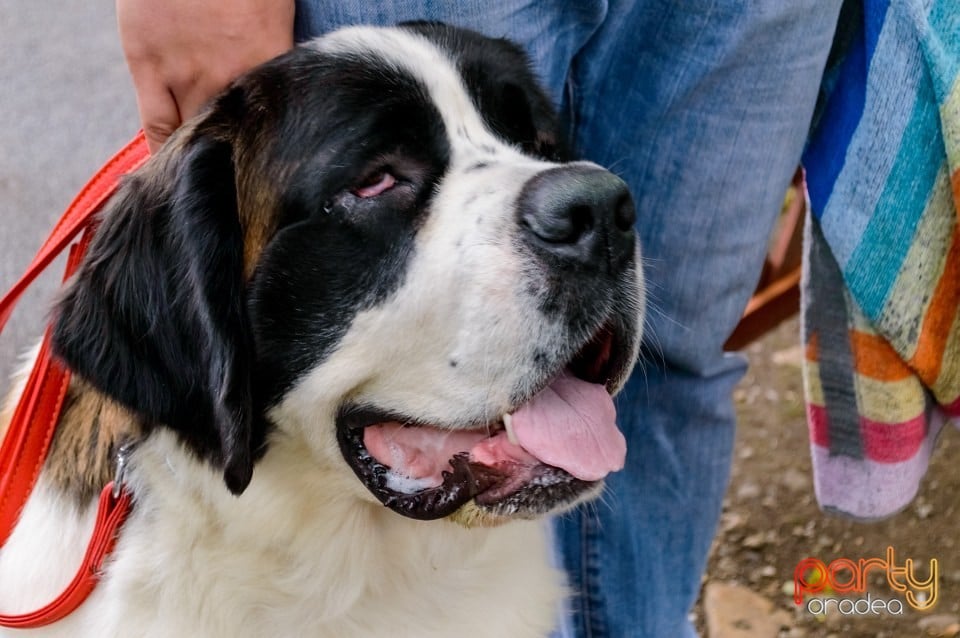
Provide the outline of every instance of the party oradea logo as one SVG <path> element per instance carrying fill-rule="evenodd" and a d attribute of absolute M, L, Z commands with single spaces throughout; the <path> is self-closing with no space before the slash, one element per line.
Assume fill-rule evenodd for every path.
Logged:
<path fill-rule="evenodd" d="M 921 565 L 919 576 L 913 559 L 905 559 L 902 565 L 897 564 L 894 548 L 888 545 L 885 558 L 861 558 L 855 561 L 848 558 L 837 558 L 828 564 L 817 558 L 805 558 L 798 563 L 794 572 L 794 601 L 797 606 L 805 605 L 808 612 L 820 616 L 834 610 L 844 615 L 902 615 L 905 609 L 928 611 L 937 603 L 939 591 L 937 559 L 930 559 L 927 566 Z M 877 581 L 880 574 L 884 575 L 890 591 L 868 591 L 869 580 Z M 845 596 L 849 594 L 859 594 L 859 596 Z M 840 599 L 832 594 L 844 596 Z"/>

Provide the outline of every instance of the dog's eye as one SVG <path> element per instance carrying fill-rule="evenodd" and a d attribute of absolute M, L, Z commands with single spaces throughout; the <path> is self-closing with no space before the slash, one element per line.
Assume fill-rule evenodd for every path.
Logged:
<path fill-rule="evenodd" d="M 391 189 L 396 185 L 397 181 L 396 177 L 386 169 L 382 169 L 373 173 L 365 179 L 357 186 L 350 191 L 359 198 L 370 198 L 378 196 Z"/>

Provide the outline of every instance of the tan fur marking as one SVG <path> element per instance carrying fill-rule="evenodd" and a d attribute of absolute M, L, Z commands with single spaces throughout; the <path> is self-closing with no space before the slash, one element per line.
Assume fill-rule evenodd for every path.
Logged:
<path fill-rule="evenodd" d="M 125 441 L 139 437 L 141 430 L 137 417 L 96 390 L 83 381 L 74 376 L 71 381 L 64 407 L 45 466 L 45 473 L 54 485 L 81 503 L 85 503 L 97 497 L 102 488 L 114 477 L 116 449 Z"/>
<path fill-rule="evenodd" d="M 16 391 L 12 391 L 5 400 L 0 413 L 0 442 L 5 437 L 18 401 L 19 396 L 21 392 Z M 18 388 L 23 384 L 17 383 Z"/>
<path fill-rule="evenodd" d="M 234 167 L 236 178 L 238 216 L 243 233 L 244 254 L 243 259 L 243 274 L 245 280 L 249 280 L 259 262 L 262 252 L 276 231 L 279 220 L 278 186 L 289 179 L 294 166 L 266 162 L 254 159 L 267 154 L 241 149 L 234 155 Z M 262 144 L 262 141 L 253 140 L 252 144 Z"/>
<path fill-rule="evenodd" d="M 96 498 L 103 487 L 112 479 L 115 468 L 114 459 L 118 445 L 127 440 L 139 438 L 142 432 L 138 418 L 94 389 L 74 374 L 71 379 L 61 415 L 45 464 L 44 473 L 54 486 L 82 505 Z M 30 372 L 29 368 L 25 368 L 12 377 L 13 386 L 0 411 L 0 441 L 5 436 Z"/>
<path fill-rule="evenodd" d="M 260 258 L 262 251 L 274 233 L 277 221 L 275 211 L 275 198 L 272 191 L 262 184 L 242 184 L 238 185 L 242 194 L 238 195 L 238 202 L 240 221 L 244 234 L 244 241 L 243 272 L 244 280 L 249 280 Z"/>

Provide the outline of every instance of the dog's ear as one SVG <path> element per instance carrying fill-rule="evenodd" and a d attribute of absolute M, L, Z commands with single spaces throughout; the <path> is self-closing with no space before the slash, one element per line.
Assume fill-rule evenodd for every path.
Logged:
<path fill-rule="evenodd" d="M 147 425 L 164 424 L 178 431 L 188 446 L 223 469 L 225 483 L 235 495 L 243 491 L 251 479 L 253 462 L 252 437 L 253 420 L 250 381 L 252 346 L 244 294 L 243 237 L 239 219 L 231 143 L 193 130 L 166 145 L 140 172 L 128 178 L 106 210 L 86 258 L 56 307 L 53 338 L 56 355 L 100 390 L 145 418 Z"/>

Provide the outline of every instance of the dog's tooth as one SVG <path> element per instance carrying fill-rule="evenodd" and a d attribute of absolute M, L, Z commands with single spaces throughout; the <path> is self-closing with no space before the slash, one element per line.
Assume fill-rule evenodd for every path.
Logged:
<path fill-rule="evenodd" d="M 508 413 L 503 415 L 502 419 L 507 435 L 508 441 L 514 445 L 519 445 L 518 439 L 513 429 L 512 424 L 512 415 Z"/>

